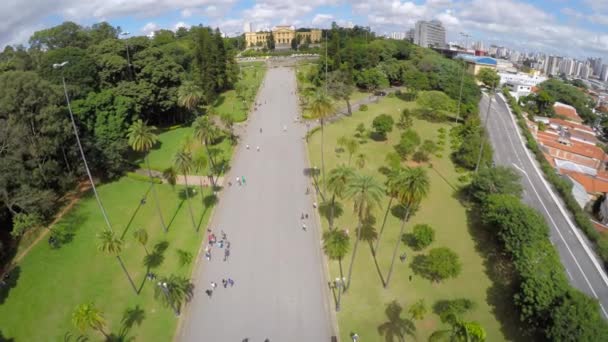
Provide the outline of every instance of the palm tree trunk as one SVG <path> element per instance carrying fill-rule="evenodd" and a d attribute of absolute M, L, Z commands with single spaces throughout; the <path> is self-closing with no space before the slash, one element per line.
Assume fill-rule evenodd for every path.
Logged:
<path fill-rule="evenodd" d="M 349 266 L 349 269 L 347 283 L 344 289 L 344 292 L 349 289 L 351 281 L 353 265 L 354 265 L 355 258 L 358 247 L 361 232 L 362 228 L 362 222 L 361 219 L 357 228 L 357 235 L 353 250 L 353 253 L 351 257 L 351 262 Z"/>
<path fill-rule="evenodd" d="M 118 254 L 116 257 L 121 267 L 128 279 L 128 280 L 132 287 L 134 291 L 137 295 L 139 294 L 137 289 L 130 275 L 120 256 Z"/>
<path fill-rule="evenodd" d="M 193 223 L 193 228 L 195 231 L 197 230 L 195 220 L 193 214 L 191 205 L 190 200 L 189 189 L 187 179 L 187 174 L 184 174 L 185 180 L 186 190 L 186 194 L 189 211 L 191 217 L 192 225 Z"/>
<path fill-rule="evenodd" d="M 382 225 L 377 239 L 376 244 L 373 250 L 376 255 L 378 251 L 379 245 L 383 232 L 389 211 L 390 210 L 393 199 L 393 197 L 391 196 L 384 216 Z"/>
<path fill-rule="evenodd" d="M 150 179 L 150 181 L 152 188 L 152 192 L 155 199 L 156 208 L 160 219 L 161 225 L 166 234 L 168 230 L 165 224 L 157 194 L 153 180 L 153 178 L 150 166 L 148 157 L 146 155 L 145 159 L 146 165 Z"/>
<path fill-rule="evenodd" d="M 95 328 L 95 330 L 97 330 L 103 335 L 104 335 L 106 341 L 109 341 L 110 340 L 110 336 L 107 334 L 103 328 L 99 327 L 100 328 Z"/>
<path fill-rule="evenodd" d="M 210 150 L 209 150 L 207 142 L 204 143 L 211 167 L 210 170 L 215 170 L 215 165 L 214 161 L 211 156 Z M 211 172 L 211 179 L 212 187 L 215 187 L 215 183 L 212 171 Z"/>
<path fill-rule="evenodd" d="M 350 100 L 348 97 L 346 99 L 345 97 L 345 101 L 347 106 L 347 111 L 349 116 L 352 116 L 352 110 L 350 102 Z"/>
<path fill-rule="evenodd" d="M 329 229 L 330 231 L 333 230 L 334 214 L 335 196 L 335 194 L 333 194 L 332 197 L 330 210 L 329 223 Z"/>
<path fill-rule="evenodd" d="M 387 277 L 386 282 L 384 287 L 387 288 L 391 277 L 394 265 L 394 264 L 398 250 L 401 243 L 401 236 L 402 236 L 406 221 L 408 220 L 409 216 L 410 208 L 409 210 L 409 206 L 402 220 L 402 222 L 399 235 L 396 242 L 395 247 L 392 258 L 391 263 Z"/>

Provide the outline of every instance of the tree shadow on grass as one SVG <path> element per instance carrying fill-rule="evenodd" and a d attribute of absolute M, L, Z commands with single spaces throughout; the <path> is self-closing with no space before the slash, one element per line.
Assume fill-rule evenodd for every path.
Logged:
<path fill-rule="evenodd" d="M 52 249 L 59 249 L 64 245 L 72 242 L 77 232 L 83 224 L 87 221 L 87 217 L 81 211 L 75 210 L 62 218 L 59 224 L 52 228 L 49 237 L 48 242 Z"/>
<path fill-rule="evenodd" d="M 16 266 L 5 274 L 1 280 L 0 278 L 0 305 L 4 303 L 9 294 L 11 290 L 17 286 L 18 281 L 20 277 L 21 270 L 20 266 Z"/>
<path fill-rule="evenodd" d="M 402 306 L 394 300 L 388 304 L 385 313 L 388 319 L 388 320 L 377 327 L 378 332 L 382 337 L 383 335 L 386 342 L 393 342 L 397 341 L 401 342 L 405 341 L 405 335 L 409 335 L 415 337 L 416 328 L 414 324 L 410 319 L 402 318 L 400 316 L 403 310 Z"/>
<path fill-rule="evenodd" d="M 170 244 L 166 241 L 161 241 L 155 245 L 151 253 L 147 254 L 144 258 L 143 264 L 148 268 L 153 269 L 159 267 L 164 261 L 164 253 Z"/>
<path fill-rule="evenodd" d="M 147 203 L 148 202 L 147 198 L 152 186 L 152 184 L 150 184 L 150 185 L 143 196 L 140 200 L 138 205 L 132 215 L 128 223 L 122 233 L 121 238 L 121 239 L 125 239 L 124 238 L 129 229 L 137 214 L 141 207 Z"/>
<path fill-rule="evenodd" d="M 168 224 L 167 225 L 167 230 L 169 230 L 177 215 L 183 205 L 185 201 L 186 200 L 181 200 L 176 209 Z"/>
<path fill-rule="evenodd" d="M 196 196 L 199 192 L 196 188 L 195 186 L 190 185 L 186 188 L 180 189 L 178 192 L 178 198 L 181 200 L 185 200 L 189 198 L 191 199 Z"/>
<path fill-rule="evenodd" d="M 382 286 L 385 286 L 385 280 L 381 270 L 378 263 L 374 249 L 374 243 L 378 237 L 378 232 L 374 226 L 376 223 L 376 219 L 373 215 L 369 215 L 363 223 L 361 227 L 361 240 L 365 241 L 368 243 L 378 275 L 382 283 Z"/>
<path fill-rule="evenodd" d="M 112 332 L 107 340 L 109 342 L 121 342 L 134 341 L 136 336 L 127 336 L 132 327 L 135 325 L 139 326 L 143 321 L 146 318 L 144 310 L 137 305 L 133 308 L 127 308 L 123 314 L 121 321 L 121 326 L 117 334 Z"/>
<path fill-rule="evenodd" d="M 90 341 L 88 337 L 81 334 L 75 335 L 71 334 L 73 333 L 69 331 L 64 334 L 63 338 L 63 342 L 83 342 Z M 4 342 L 6 340 L 4 340 L 0 338 L 0 342 Z M 13 340 L 9 340 L 7 341 L 11 341 Z"/>
<path fill-rule="evenodd" d="M 513 297 L 516 290 L 516 279 L 517 277 L 512 264 L 507 257 L 500 252 L 500 247 L 495 239 L 489 231 L 483 227 L 478 212 L 479 209 L 471 206 L 467 212 L 467 220 L 469 232 L 473 238 L 476 250 L 481 256 L 483 260 L 484 272 L 492 280 L 492 286 L 486 290 L 486 301 L 491 308 L 494 315 L 499 323 L 501 331 L 507 340 L 518 341 L 537 340 L 532 336 L 528 336 L 519 328 L 521 324 L 518 319 L 517 310 L 513 302 Z M 464 198 L 464 190 L 454 195 Z"/>
<path fill-rule="evenodd" d="M 218 198 L 215 194 L 211 194 L 206 196 L 203 198 L 203 206 L 204 206 L 202 215 L 200 217 L 199 221 L 197 225 L 197 233 L 200 229 L 200 225 L 201 227 L 204 218 L 208 210 L 218 202 Z"/>

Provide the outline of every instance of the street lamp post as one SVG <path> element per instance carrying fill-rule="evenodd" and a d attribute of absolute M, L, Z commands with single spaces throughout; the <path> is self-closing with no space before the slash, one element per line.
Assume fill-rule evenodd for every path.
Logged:
<path fill-rule="evenodd" d="M 458 124 L 460 119 L 460 111 L 462 95 L 464 78 L 466 61 L 463 60 L 463 65 L 461 73 L 461 78 L 459 94 L 459 98 L 457 110 L 456 124 Z M 460 33 L 461 36 L 465 37 L 465 51 L 466 51 L 468 43 L 468 38 L 472 36 L 465 33 L 461 32 Z"/>
<path fill-rule="evenodd" d="M 128 70 L 130 81 L 133 78 L 130 58 L 129 46 L 127 41 L 125 38 L 125 43 L 127 56 L 128 66 Z M 126 36 L 130 34 L 131 33 L 127 31 L 125 32 L 120 33 L 121 36 Z"/>
<path fill-rule="evenodd" d="M 70 102 L 64 75 L 63 74 L 63 69 L 68 63 L 68 61 L 65 61 L 60 64 L 56 63 L 52 65 L 54 69 L 62 69 L 62 82 L 70 118 L 74 133 L 85 168 L 97 202 L 100 209 L 104 218 L 106 224 L 110 231 L 113 231 L 112 227 L 104 207 L 96 189 L 96 187 L 89 168 L 79 136 L 77 126 L 76 126 Z"/>

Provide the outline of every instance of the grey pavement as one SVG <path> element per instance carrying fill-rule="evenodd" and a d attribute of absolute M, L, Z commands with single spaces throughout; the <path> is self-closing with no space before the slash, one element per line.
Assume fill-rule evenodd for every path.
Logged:
<path fill-rule="evenodd" d="M 232 162 L 232 168 L 224 180 L 224 188 L 209 226 L 219 239 L 221 229 L 226 233 L 231 246 L 228 261 L 223 262 L 224 248 L 213 247 L 211 261 L 200 259 L 194 273 L 195 295 L 184 312 L 185 318 L 176 339 L 183 341 L 240 342 L 247 338 L 249 342 L 261 342 L 268 338 L 271 342 L 286 341 L 330 341 L 332 334 L 331 313 L 320 245 L 318 221 L 312 207 L 313 195 L 305 195 L 307 187 L 313 188 L 303 170 L 308 167 L 303 137 L 307 128 L 293 120 L 298 114 L 295 74 L 291 68 L 269 68 L 257 99 L 261 106 L 251 114 Z M 222 279 L 230 277 L 236 282 L 233 287 L 223 288 Z M 210 298 L 205 292 L 210 286 L 210 281 L 218 284 Z M 246 185 L 237 185 L 236 176 L 245 176 Z M 300 220 L 303 212 L 309 215 L 308 219 Z M 304 221 L 308 229 L 301 229 Z"/>
<path fill-rule="evenodd" d="M 522 177 L 523 193 L 523 200 L 542 214 L 550 228 L 550 240 L 557 249 L 570 282 L 574 287 L 599 300 L 603 317 L 608 320 L 608 284 L 605 272 L 601 266 L 599 259 L 592 251 L 590 243 L 579 229 L 574 226 L 569 212 L 565 211 L 565 206 L 540 174 L 538 164 L 529 153 L 522 143 L 518 127 L 512 117 L 504 100 L 499 96 L 495 96 L 487 123 L 487 130 L 494 149 L 494 159 L 496 164 L 514 168 Z M 479 105 L 481 116 L 485 119 L 488 103 L 488 96 L 484 95 Z"/>

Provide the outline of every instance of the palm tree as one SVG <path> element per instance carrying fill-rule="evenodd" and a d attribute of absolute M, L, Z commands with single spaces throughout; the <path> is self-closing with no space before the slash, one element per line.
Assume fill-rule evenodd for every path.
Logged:
<path fill-rule="evenodd" d="M 429 342 L 447 341 L 452 342 L 482 342 L 486 340 L 486 333 L 484 328 L 479 323 L 474 321 L 470 322 L 466 322 L 458 318 L 454 318 L 450 323 L 450 328 L 448 329 L 435 331 L 429 338 Z"/>
<path fill-rule="evenodd" d="M 190 111 L 195 111 L 195 110 L 204 98 L 204 93 L 202 89 L 192 81 L 184 81 L 178 89 L 178 105 L 185 108 Z"/>
<path fill-rule="evenodd" d="M 215 163 L 211 153 L 209 149 L 209 145 L 216 139 L 221 135 L 219 130 L 209 118 L 208 116 L 201 116 L 196 119 L 192 125 L 194 132 L 194 137 L 198 139 L 205 147 L 212 170 L 215 170 Z M 215 186 L 215 183 L 212 176 L 212 185 Z"/>
<path fill-rule="evenodd" d="M 137 289 L 120 256 L 122 249 L 122 240 L 115 235 L 113 231 L 105 230 L 97 235 L 100 241 L 98 248 L 100 252 L 110 255 L 115 256 L 128 279 L 134 291 L 138 294 Z"/>
<path fill-rule="evenodd" d="M 330 230 L 323 233 L 323 250 L 330 260 L 337 260 L 339 264 L 340 276 L 338 289 L 338 296 L 336 304 L 336 311 L 340 310 L 341 297 L 343 282 L 343 277 L 342 258 L 348 253 L 349 245 L 349 237 L 344 230 Z"/>
<path fill-rule="evenodd" d="M 177 172 L 173 166 L 171 166 L 169 167 L 163 171 L 163 178 L 174 188 L 176 184 Z"/>
<path fill-rule="evenodd" d="M 360 240 L 362 227 L 371 210 L 374 206 L 379 204 L 380 200 L 384 193 L 384 190 L 382 186 L 377 180 L 370 176 L 364 175 L 355 175 L 348 184 L 345 193 L 347 197 L 353 199 L 354 203 L 354 209 L 359 221 L 357 229 L 357 238 L 356 238 L 350 263 L 347 284 L 344 290 L 347 290 L 350 286 L 353 266 L 359 241 Z"/>
<path fill-rule="evenodd" d="M 204 205 L 204 201 L 203 190 L 204 192 L 203 179 L 202 174 L 207 167 L 208 161 L 207 163 L 207 159 L 204 154 L 199 151 L 194 156 L 193 161 L 193 165 L 194 169 L 198 174 L 199 172 L 199 180 L 201 191 L 201 197 Z"/>
<path fill-rule="evenodd" d="M 108 339 L 111 337 L 104 331 L 105 324 L 105 320 L 101 311 L 92 303 L 87 304 L 81 304 L 77 306 L 72 315 L 72 322 L 81 333 L 84 333 L 89 327 L 103 334 L 106 339 Z"/>
<path fill-rule="evenodd" d="M 309 108 L 313 118 L 319 119 L 321 126 L 321 165 L 323 177 L 323 182 L 325 182 L 324 145 L 324 125 L 325 121 L 328 117 L 334 113 L 333 104 L 331 100 L 327 95 L 322 92 L 317 92 L 310 104 Z"/>
<path fill-rule="evenodd" d="M 389 271 L 387 275 L 387 279 L 385 284 L 385 288 L 388 286 L 392 273 L 396 257 L 400 244 L 402 243 L 401 239 L 405 225 L 409 218 L 412 209 L 418 206 L 421 200 L 426 197 L 429 191 L 430 185 L 429 179 L 425 169 L 421 167 L 403 169 L 397 176 L 396 184 L 397 192 L 397 197 L 401 205 L 405 207 L 406 211 L 402 218 L 400 232 L 396 241 Z"/>
<path fill-rule="evenodd" d="M 160 221 L 165 233 L 168 231 L 163 218 L 160 204 L 155 187 L 147 153 L 157 141 L 157 136 L 152 132 L 157 128 L 153 126 L 147 126 L 141 119 L 136 121 L 129 127 L 127 137 L 128 135 L 128 143 L 134 151 L 145 153 L 144 158 L 150 179 L 151 186 L 153 195 L 155 199 L 156 207 L 160 220 Z"/>
<path fill-rule="evenodd" d="M 172 307 L 176 315 L 179 316 L 181 307 L 183 303 L 188 302 L 192 299 L 193 295 L 194 285 L 186 278 L 172 275 L 168 277 L 160 277 L 158 280 L 154 295 L 155 299 L 159 300 L 163 305 Z"/>
<path fill-rule="evenodd" d="M 190 201 L 190 193 L 187 178 L 187 174 L 191 172 L 192 166 L 192 156 L 190 152 L 182 149 L 176 153 L 174 157 L 174 162 L 176 170 L 180 173 L 184 175 L 184 179 L 186 187 L 185 191 L 189 210 L 194 230 L 197 230 L 196 225 Z"/>
<path fill-rule="evenodd" d="M 146 230 L 142 228 L 135 231 L 134 232 L 134 237 L 143 247 L 147 255 L 149 254 L 147 250 L 146 243 L 147 245 L 148 239 L 148 234 Z"/>
<path fill-rule="evenodd" d="M 327 187 L 332 193 L 331 205 L 329 219 L 329 229 L 332 230 L 333 228 L 334 215 L 335 201 L 336 197 L 341 198 L 343 195 L 348 183 L 355 173 L 353 169 L 347 166 L 341 165 L 336 168 L 331 170 L 327 182 Z"/>
<path fill-rule="evenodd" d="M 401 172 L 401 168 L 397 169 L 391 170 L 387 176 L 386 191 L 389 196 L 389 200 L 384 216 L 382 225 L 374 249 L 374 254 L 378 255 L 379 243 L 384 230 L 388 214 L 391 208 L 392 203 L 395 197 L 397 196 L 398 192 L 397 184 L 398 176 Z"/>
<path fill-rule="evenodd" d="M 348 165 L 352 164 L 351 163 L 352 157 L 359 149 L 359 143 L 356 139 L 343 136 L 338 139 L 338 145 L 340 145 L 344 147 L 348 153 L 349 154 Z"/>

